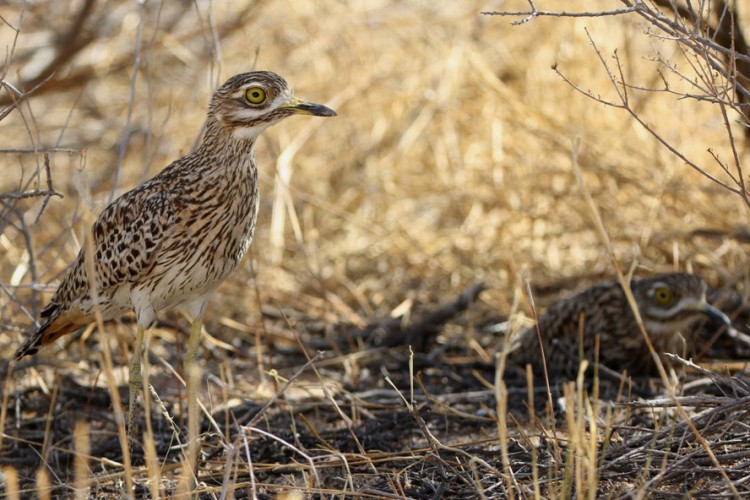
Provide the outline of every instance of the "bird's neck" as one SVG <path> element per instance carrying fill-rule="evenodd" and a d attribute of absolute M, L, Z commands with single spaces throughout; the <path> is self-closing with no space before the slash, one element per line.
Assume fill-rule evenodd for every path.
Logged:
<path fill-rule="evenodd" d="M 217 120 L 211 119 L 207 124 L 203 139 L 200 145 L 192 154 L 202 158 L 204 164 L 213 165 L 216 170 L 225 172 L 235 169 L 255 171 L 254 152 L 254 146 L 258 136 L 246 136 L 235 134 L 227 130 Z"/>

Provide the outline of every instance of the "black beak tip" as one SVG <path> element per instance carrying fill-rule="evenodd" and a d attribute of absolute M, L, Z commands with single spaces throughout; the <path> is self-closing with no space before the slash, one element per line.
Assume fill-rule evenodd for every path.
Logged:
<path fill-rule="evenodd" d="M 325 106 L 319 105 L 318 112 L 314 114 L 318 116 L 326 117 L 330 117 L 337 116 L 337 113 L 333 110 L 332 109 Z"/>
<path fill-rule="evenodd" d="M 320 104 L 310 103 L 306 103 L 302 104 L 299 104 L 296 108 L 301 111 L 307 113 L 314 116 L 327 117 L 337 116 L 337 113 L 332 109 Z"/>

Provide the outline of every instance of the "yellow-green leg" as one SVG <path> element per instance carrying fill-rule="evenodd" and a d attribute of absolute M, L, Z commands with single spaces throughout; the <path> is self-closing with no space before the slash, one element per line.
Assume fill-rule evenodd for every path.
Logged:
<path fill-rule="evenodd" d="M 188 405 L 188 465 L 189 469 L 188 474 L 192 475 L 195 470 L 197 459 L 199 428 L 198 388 L 200 383 L 200 370 L 196 361 L 196 357 L 200 342 L 203 319 L 202 314 L 194 319 L 192 326 L 188 344 L 184 367 L 184 371 L 186 380 Z"/>
<path fill-rule="evenodd" d="M 142 370 L 141 365 L 142 349 L 145 331 L 145 327 L 139 325 L 137 330 L 136 341 L 133 348 L 129 370 L 129 399 L 128 422 L 127 432 L 129 442 L 133 442 L 136 437 L 135 433 L 137 426 L 137 412 L 136 408 L 138 395 L 142 392 L 143 384 Z"/>

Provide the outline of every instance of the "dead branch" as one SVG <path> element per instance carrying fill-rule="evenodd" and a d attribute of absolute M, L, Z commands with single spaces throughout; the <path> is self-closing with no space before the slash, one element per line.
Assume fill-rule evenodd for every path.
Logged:
<path fill-rule="evenodd" d="M 437 334 L 446 323 L 471 306 L 476 300 L 478 296 L 485 288 L 484 283 L 475 283 L 463 290 L 456 299 L 435 309 L 420 320 L 404 328 L 404 322 L 402 317 L 389 318 L 377 323 L 355 331 L 345 333 L 335 340 L 336 344 L 341 347 L 345 346 L 353 340 L 366 339 L 368 344 L 373 347 L 391 347 L 399 345 L 418 345 L 424 347 L 433 336 Z"/>

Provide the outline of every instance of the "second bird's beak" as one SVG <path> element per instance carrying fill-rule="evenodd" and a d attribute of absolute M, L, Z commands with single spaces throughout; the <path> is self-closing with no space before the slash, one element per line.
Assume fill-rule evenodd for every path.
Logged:
<path fill-rule="evenodd" d="M 336 112 L 329 108 L 323 105 L 309 102 L 300 99 L 296 97 L 292 97 L 289 103 L 281 105 L 280 108 L 292 110 L 294 113 L 326 117 L 337 116 Z"/>
<path fill-rule="evenodd" d="M 722 322 L 726 325 L 731 326 L 731 321 L 727 315 L 720 310 L 709 304 L 704 302 L 698 302 L 689 305 L 684 309 L 693 311 L 704 314 L 710 317 Z"/>

